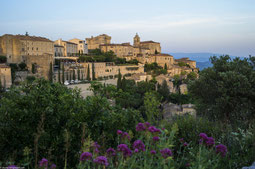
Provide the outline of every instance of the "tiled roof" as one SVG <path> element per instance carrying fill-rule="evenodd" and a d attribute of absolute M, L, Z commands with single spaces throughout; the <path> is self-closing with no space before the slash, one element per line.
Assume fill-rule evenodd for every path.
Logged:
<path fill-rule="evenodd" d="M 143 42 L 139 42 L 143 44 L 148 43 L 158 43 L 160 42 L 148 41 L 141 41 Z"/>

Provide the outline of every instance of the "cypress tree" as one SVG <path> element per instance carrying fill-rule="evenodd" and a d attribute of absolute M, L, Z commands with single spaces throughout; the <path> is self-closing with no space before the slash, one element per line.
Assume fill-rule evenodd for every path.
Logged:
<path fill-rule="evenodd" d="M 121 81 L 122 83 L 121 78 L 122 76 L 120 72 L 120 68 L 119 70 L 117 82 L 117 89 L 120 89 L 121 87 Z"/>
<path fill-rule="evenodd" d="M 0 77 L 0 94 L 2 90 L 3 89 L 2 85 L 1 76 Z"/>
<path fill-rule="evenodd" d="M 80 80 L 80 68 L 78 66 L 78 73 L 77 71 L 78 76 L 78 80 Z"/>
<path fill-rule="evenodd" d="M 167 70 L 167 64 L 165 62 L 164 69 Z"/>
<path fill-rule="evenodd" d="M 71 82 L 72 78 L 71 71 L 69 71 L 69 79 Z"/>
<path fill-rule="evenodd" d="M 52 63 L 50 63 L 49 77 L 50 82 L 52 83 L 53 81 L 53 76 Z"/>
<path fill-rule="evenodd" d="M 94 64 L 93 62 L 92 65 L 92 80 L 96 80 L 95 75 L 95 71 L 94 68 L 95 70 Z"/>
<path fill-rule="evenodd" d="M 69 71 L 67 71 L 66 74 L 66 80 L 69 81 Z"/>
<path fill-rule="evenodd" d="M 64 64 L 62 64 L 62 81 L 63 85 L 65 81 L 65 75 Z"/>
<path fill-rule="evenodd" d="M 75 75 L 75 69 L 73 69 L 73 80 L 75 81 L 76 80 Z"/>
<path fill-rule="evenodd" d="M 167 82 L 165 79 L 162 84 L 158 90 L 158 92 L 162 97 L 163 95 L 163 101 L 166 101 L 168 98 L 170 93 L 169 90 L 167 83 Z"/>
<path fill-rule="evenodd" d="M 60 67 L 59 65 L 58 74 L 58 82 L 61 83 L 60 71 Z"/>
<path fill-rule="evenodd" d="M 121 88 L 124 92 L 126 88 L 126 80 L 124 75 L 123 78 L 121 82 Z"/>
<path fill-rule="evenodd" d="M 90 75 L 90 68 L 88 63 L 87 77 L 87 80 L 90 81 L 91 80 Z"/>

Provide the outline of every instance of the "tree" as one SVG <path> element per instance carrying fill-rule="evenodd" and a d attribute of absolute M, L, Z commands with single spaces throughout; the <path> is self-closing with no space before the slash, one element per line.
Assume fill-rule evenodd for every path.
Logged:
<path fill-rule="evenodd" d="M 78 76 L 78 80 L 81 80 L 80 73 L 80 69 L 79 66 L 77 71 L 79 72 L 77 72 Z"/>
<path fill-rule="evenodd" d="M 13 84 L 16 77 L 16 72 L 18 69 L 18 68 L 17 64 L 12 63 L 8 65 L 11 67 L 11 74 L 12 82 Z"/>
<path fill-rule="evenodd" d="M 75 69 L 73 69 L 73 80 L 75 81 L 76 80 L 75 73 Z"/>
<path fill-rule="evenodd" d="M 52 63 L 50 63 L 49 77 L 50 82 L 53 82 L 53 76 Z"/>
<path fill-rule="evenodd" d="M 90 75 L 90 68 L 88 63 L 87 76 L 87 80 L 90 81 L 91 80 Z"/>
<path fill-rule="evenodd" d="M 7 59 L 7 57 L 5 56 L 0 56 L 0 63 L 6 63 Z"/>
<path fill-rule="evenodd" d="M 34 75 L 36 72 L 36 63 L 33 63 L 32 66 L 32 70 L 31 70 Z"/>
<path fill-rule="evenodd" d="M 147 92 L 145 93 L 144 102 L 144 106 L 146 111 L 145 111 L 146 113 L 147 121 L 151 123 L 154 123 L 161 118 L 160 116 L 160 112 L 159 108 L 160 102 L 157 98 L 154 92 Z"/>
<path fill-rule="evenodd" d="M 18 65 L 20 69 L 21 70 L 25 70 L 27 66 L 26 63 L 22 62 L 19 64 Z"/>
<path fill-rule="evenodd" d="M 92 80 L 96 80 L 95 73 L 95 66 L 93 62 L 92 64 Z"/>
<path fill-rule="evenodd" d="M 117 88 L 118 90 L 121 89 L 121 80 L 122 76 L 120 72 L 120 68 L 119 70 L 117 82 Z"/>
<path fill-rule="evenodd" d="M 167 68 L 168 70 L 167 65 L 165 62 L 164 69 L 167 70 Z"/>
<path fill-rule="evenodd" d="M 60 71 L 60 67 L 59 65 L 58 74 L 58 83 L 61 83 L 61 76 Z"/>
<path fill-rule="evenodd" d="M 0 93 L 2 93 L 3 88 L 1 79 L 1 75 L 0 77 Z M 0 98 L 1 100 L 1 96 Z"/>
<path fill-rule="evenodd" d="M 65 80 L 65 73 L 64 62 L 62 65 L 62 84 L 64 84 Z"/>
<path fill-rule="evenodd" d="M 126 80 L 124 75 L 123 78 L 121 82 L 121 88 L 124 92 L 126 88 Z"/>
<path fill-rule="evenodd" d="M 165 79 L 160 87 L 159 86 L 158 93 L 163 97 L 163 101 L 166 101 L 168 98 L 170 93 L 169 88 L 167 84 L 167 82 Z"/>
<path fill-rule="evenodd" d="M 190 72 L 187 76 L 188 81 L 189 80 L 193 80 L 197 79 L 197 73 L 193 72 Z"/>
<path fill-rule="evenodd" d="M 245 58 L 241 60 L 240 58 L 236 58 L 232 60 L 228 55 L 224 56 L 220 56 L 218 59 L 216 56 L 210 58 L 213 65 L 213 67 L 205 69 L 200 72 L 199 78 L 191 83 L 189 87 L 189 92 L 191 93 L 192 97 L 196 99 L 197 105 L 198 113 L 203 114 L 209 117 L 214 120 L 216 119 L 224 121 L 225 123 L 229 123 L 234 124 L 238 122 L 242 125 L 244 120 L 250 121 L 255 118 L 255 87 L 255 57 Z"/>

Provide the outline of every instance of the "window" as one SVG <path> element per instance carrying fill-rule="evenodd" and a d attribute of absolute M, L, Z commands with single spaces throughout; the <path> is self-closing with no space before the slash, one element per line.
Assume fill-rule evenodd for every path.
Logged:
<path fill-rule="evenodd" d="M 33 51 L 33 46 L 32 49 Z"/>

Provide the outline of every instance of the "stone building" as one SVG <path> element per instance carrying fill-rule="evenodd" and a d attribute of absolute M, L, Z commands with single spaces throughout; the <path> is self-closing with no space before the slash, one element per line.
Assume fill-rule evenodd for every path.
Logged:
<path fill-rule="evenodd" d="M 132 44 L 136 47 L 144 48 L 149 49 L 149 54 L 157 54 L 161 53 L 161 47 L 159 42 L 149 41 L 140 41 L 140 38 L 138 34 L 136 34 L 134 38 L 134 44 Z"/>
<path fill-rule="evenodd" d="M 58 57 L 63 57 L 64 55 L 64 46 L 62 46 L 54 44 L 54 47 L 55 55 L 53 56 Z"/>
<path fill-rule="evenodd" d="M 67 57 L 71 56 L 75 56 L 78 52 L 78 45 L 75 43 L 67 41 L 63 41 L 62 39 L 59 39 L 55 41 L 54 44 L 59 46 L 63 46 L 64 48 L 64 52 L 63 56 Z"/>
<path fill-rule="evenodd" d="M 188 114 L 194 116 L 196 116 L 196 111 L 193 104 L 176 105 L 176 104 L 171 103 L 167 103 L 163 105 L 163 113 L 164 119 L 169 120 L 173 120 L 171 119 L 175 116 L 180 116 Z"/>
<path fill-rule="evenodd" d="M 12 83 L 11 74 L 11 68 L 8 66 L 4 64 L 0 64 L 0 78 L 1 86 L 7 88 L 11 87 Z"/>
<path fill-rule="evenodd" d="M 68 41 L 76 44 L 77 44 L 78 49 L 78 53 L 83 54 L 88 54 L 88 47 L 86 43 L 85 44 L 85 40 L 82 40 L 80 39 L 75 38 Z"/>
<path fill-rule="evenodd" d="M 115 53 L 117 57 L 124 58 L 129 57 L 133 57 L 133 46 L 130 45 L 130 43 L 124 43 L 122 44 L 106 44 L 100 45 L 100 50 L 103 52 L 107 52 L 111 51 Z"/>
<path fill-rule="evenodd" d="M 20 63 L 25 61 L 25 57 L 30 55 L 36 56 L 40 56 L 46 54 L 54 55 L 54 45 L 52 41 L 46 38 L 42 37 L 31 36 L 25 35 L 14 35 L 6 34 L 0 37 L 0 54 L 6 56 L 7 58 L 7 63 Z"/>
<path fill-rule="evenodd" d="M 190 68 L 196 68 L 196 61 L 193 61 L 188 58 L 182 58 L 180 59 L 175 59 L 175 64 L 182 63 L 184 63 L 190 66 Z"/>
<path fill-rule="evenodd" d="M 95 49 L 99 49 L 100 44 L 101 45 L 110 44 L 111 42 L 111 36 L 109 36 L 105 34 L 101 34 L 101 35 L 94 37 L 93 36 L 90 38 L 86 38 L 86 42 L 88 47 L 88 50 Z"/>

